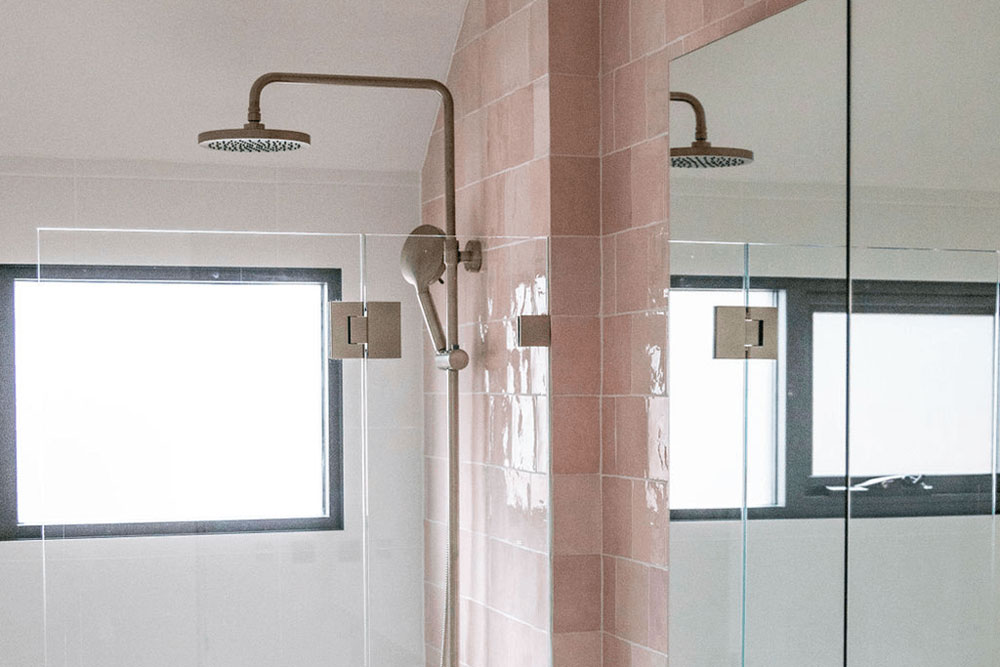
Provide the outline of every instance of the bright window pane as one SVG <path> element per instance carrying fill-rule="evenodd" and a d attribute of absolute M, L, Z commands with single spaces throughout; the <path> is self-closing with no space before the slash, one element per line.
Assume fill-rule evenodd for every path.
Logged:
<path fill-rule="evenodd" d="M 903 474 L 944 475 L 990 473 L 991 457 L 993 322 L 991 315 L 879 314 L 862 313 L 851 316 L 851 474 L 858 477 Z M 838 476 L 844 475 L 845 433 L 846 314 L 842 313 L 814 313 L 813 318 L 813 475 Z"/>
<path fill-rule="evenodd" d="M 744 390 L 742 360 L 714 359 L 714 306 L 744 306 L 743 290 L 673 289 L 670 294 L 669 325 L 669 357 L 671 509 L 733 508 L 742 506 Z M 774 506 L 780 502 L 779 449 L 783 416 L 779 407 L 779 377 L 777 365 L 774 361 L 754 360 L 748 364 L 747 426 L 748 448 L 748 506 Z M 768 290 L 750 290 L 750 306 L 778 306 L 779 293 Z"/>
<path fill-rule="evenodd" d="M 243 284 L 18 281 L 15 285 L 15 317 L 18 522 L 31 525 L 311 517 L 326 515 L 324 285 L 291 283 Z"/>

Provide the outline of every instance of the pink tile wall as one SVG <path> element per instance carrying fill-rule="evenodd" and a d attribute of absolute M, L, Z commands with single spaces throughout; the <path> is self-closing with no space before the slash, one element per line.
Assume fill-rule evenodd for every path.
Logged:
<path fill-rule="evenodd" d="M 669 168 L 669 60 L 797 4 L 798 0 L 601 0 L 600 74 L 602 325 L 601 442 L 602 592 L 602 664 L 611 667 L 666 666 L 667 660 L 669 509 L 666 372 L 666 313 L 669 281 L 668 252 Z"/>
<path fill-rule="evenodd" d="M 547 241 L 487 243 L 483 272 L 461 276 L 460 338 L 474 361 L 462 375 L 461 658 L 467 665 L 520 665 L 660 667 L 667 661 L 668 481 L 666 367 L 666 305 L 668 281 L 668 61 L 802 0 L 469 0 L 447 82 L 456 99 L 457 212 L 460 236 L 543 236 Z M 427 509 L 425 570 L 428 665 L 439 659 L 446 508 L 443 375 L 429 362 L 425 387 Z M 442 136 L 440 119 L 429 142 L 422 178 L 423 220 L 443 227 Z M 551 349 L 517 349 L 512 343 L 518 314 L 547 313 L 553 317 Z"/>
<path fill-rule="evenodd" d="M 553 489 L 550 461 L 552 381 L 546 349 L 513 347 L 517 315 L 549 312 L 551 308 L 547 274 L 548 242 L 487 240 L 481 273 L 460 272 L 460 342 L 473 361 L 460 377 L 461 453 L 460 570 L 460 659 L 471 667 L 502 665 L 548 666 L 551 653 L 551 566 L 550 531 Z M 548 4 L 543 0 L 469 0 L 447 82 L 456 102 L 456 205 L 460 237 L 543 236 L 549 235 L 553 158 L 550 152 L 550 81 L 548 61 Z M 438 664 L 440 653 L 446 532 L 446 440 L 444 378 L 433 366 L 428 349 L 425 407 L 426 512 L 425 517 L 426 658 L 429 664 Z M 424 166 L 422 195 L 424 222 L 443 227 L 442 130 L 440 120 L 431 137 Z M 583 92 L 571 86 L 558 88 L 557 104 L 576 103 Z M 597 180 L 597 149 L 593 150 L 593 179 Z M 590 132 L 596 136 L 598 120 L 595 113 Z M 572 165 L 580 174 L 585 165 Z"/>

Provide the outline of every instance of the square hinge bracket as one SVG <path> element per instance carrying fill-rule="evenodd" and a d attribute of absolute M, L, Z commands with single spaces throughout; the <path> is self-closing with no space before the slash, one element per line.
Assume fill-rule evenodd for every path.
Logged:
<path fill-rule="evenodd" d="M 777 359 L 778 329 L 778 308 L 772 307 L 716 306 L 715 311 L 715 330 L 714 359 Z"/>
<path fill-rule="evenodd" d="M 551 344 L 551 324 L 549 315 L 519 315 L 517 321 L 517 325 L 518 347 L 549 347 Z"/>
<path fill-rule="evenodd" d="M 401 358 L 401 319 L 399 302 L 329 302 L 330 326 L 330 359 L 364 358 L 367 350 L 367 358 Z"/>

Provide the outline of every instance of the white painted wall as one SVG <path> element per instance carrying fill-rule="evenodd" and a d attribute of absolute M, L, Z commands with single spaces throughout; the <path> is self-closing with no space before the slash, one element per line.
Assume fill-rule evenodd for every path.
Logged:
<path fill-rule="evenodd" d="M 0 263 L 34 263 L 40 249 L 44 261 L 338 266 L 344 270 L 344 298 L 359 298 L 363 265 L 371 298 L 403 302 L 403 359 L 371 362 L 368 372 L 369 454 L 369 621 L 373 650 L 371 664 L 390 667 L 423 665 L 423 541 L 422 400 L 422 327 L 411 291 L 397 273 L 401 237 L 367 236 L 364 265 L 359 233 L 403 234 L 419 223 L 419 179 L 417 173 L 368 173 L 144 162 L 0 158 Z M 212 667 L 355 667 L 363 663 L 365 586 L 362 522 L 362 363 L 345 361 L 345 531 L 336 532 L 157 537 L 0 543 L 0 664 L 4 667 L 174 667 L 178 665 Z M 48 232 L 36 237 L 36 227 L 75 227 L 344 233 L 325 237 Z"/>

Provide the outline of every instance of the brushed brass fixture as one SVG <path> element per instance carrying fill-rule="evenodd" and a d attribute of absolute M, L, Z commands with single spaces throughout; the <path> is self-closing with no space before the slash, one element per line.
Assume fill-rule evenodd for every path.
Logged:
<path fill-rule="evenodd" d="M 688 168 L 710 168 L 740 166 L 753 162 L 754 156 L 753 151 L 738 148 L 713 146 L 707 139 L 707 128 L 704 107 L 696 97 L 688 93 L 671 91 L 669 100 L 687 103 L 694 111 L 696 123 L 695 140 L 690 147 L 670 147 L 671 167 Z"/>
<path fill-rule="evenodd" d="M 446 558 L 446 591 L 441 664 L 447 667 L 458 667 L 458 625 L 459 501 L 458 372 L 468 364 L 468 355 L 458 346 L 458 265 L 463 264 L 469 271 L 478 271 L 482 261 L 481 246 L 471 241 L 462 251 L 456 237 L 455 206 L 455 129 L 453 96 L 445 85 L 433 79 L 305 73 L 270 72 L 258 77 L 251 86 L 247 122 L 241 129 L 218 130 L 199 134 L 199 144 L 211 149 L 236 152 L 270 152 L 296 150 L 310 144 L 310 135 L 300 132 L 267 129 L 261 121 L 260 98 L 263 89 L 273 83 L 317 84 L 343 86 L 433 90 L 441 96 L 444 127 L 444 165 L 445 231 L 418 228 L 404 249 L 402 261 L 405 276 L 417 288 L 427 325 L 437 352 L 438 366 L 447 372 L 448 448 L 448 540 Z M 443 271 L 447 294 L 446 328 L 443 333 L 426 288 L 429 279 L 438 279 Z M 365 636 L 365 665 L 370 663 L 370 636 Z M 357 313 L 346 313 L 360 327 L 364 325 Z M 349 339 L 345 346 L 358 345 Z"/>

